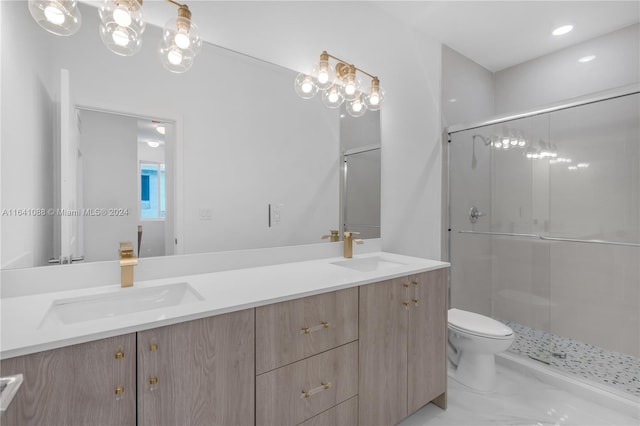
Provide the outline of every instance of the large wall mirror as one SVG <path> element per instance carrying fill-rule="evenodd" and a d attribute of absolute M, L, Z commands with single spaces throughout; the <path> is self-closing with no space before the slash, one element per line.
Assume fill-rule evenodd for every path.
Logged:
<path fill-rule="evenodd" d="M 141 257 L 318 243 L 330 229 L 341 229 L 343 152 L 355 148 L 341 129 L 340 111 L 326 108 L 319 98 L 302 100 L 293 91 L 294 71 L 206 43 L 189 72 L 175 75 L 163 69 L 155 53 L 162 30 L 147 24 L 142 51 L 131 57 L 116 56 L 104 47 L 98 33 L 98 12 L 94 7 L 81 3 L 82 23 L 81 31 L 70 37 L 58 37 L 44 31 L 32 20 L 25 2 L 1 2 L 2 127 L 2 237 L 1 265 L 3 269 L 49 265 L 49 259 L 83 258 L 85 262 L 117 259 L 118 241 L 133 241 Z M 368 118 L 376 129 L 380 142 L 378 113 Z M 371 124 L 353 122 L 352 127 L 370 128 Z M 79 212 L 61 217 L 61 211 Z"/>

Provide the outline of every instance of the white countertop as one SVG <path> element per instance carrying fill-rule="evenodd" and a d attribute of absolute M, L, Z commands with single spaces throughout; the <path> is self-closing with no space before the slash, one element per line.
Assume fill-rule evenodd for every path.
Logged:
<path fill-rule="evenodd" d="M 130 288 L 121 288 L 119 284 L 1 299 L 0 359 L 4 359 L 95 340 L 260 306 L 422 272 L 448 267 L 449 263 L 382 252 L 353 256 L 357 259 L 376 257 L 399 263 L 381 270 L 362 272 L 332 264 L 346 259 L 339 257 L 209 273 L 196 275 L 135 282 L 134 289 L 186 282 L 205 299 L 176 306 L 140 311 L 135 313 L 62 325 L 42 321 L 55 300 L 130 291 Z"/>

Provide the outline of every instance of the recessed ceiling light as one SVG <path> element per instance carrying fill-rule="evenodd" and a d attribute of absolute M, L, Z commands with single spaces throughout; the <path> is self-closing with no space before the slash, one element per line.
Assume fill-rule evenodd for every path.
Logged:
<path fill-rule="evenodd" d="M 152 147 L 153 148 L 157 148 L 160 144 L 159 142 L 155 141 L 147 141 L 148 146 Z"/>
<path fill-rule="evenodd" d="M 578 62 L 584 63 L 589 62 L 595 59 L 597 57 L 594 55 L 587 55 L 589 56 L 585 56 L 579 59 L 578 58 Z"/>
<path fill-rule="evenodd" d="M 163 135 L 165 134 L 165 130 L 166 131 L 164 126 L 157 126 L 156 128 L 157 132 Z"/>
<path fill-rule="evenodd" d="M 566 25 L 555 29 L 552 33 L 555 36 L 563 35 L 569 32 L 573 29 L 573 26 L 571 25 Z"/>

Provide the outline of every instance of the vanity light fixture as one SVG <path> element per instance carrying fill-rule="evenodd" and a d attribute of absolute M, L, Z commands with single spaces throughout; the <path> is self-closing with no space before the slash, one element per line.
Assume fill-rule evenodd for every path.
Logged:
<path fill-rule="evenodd" d="M 175 73 L 182 73 L 190 69 L 193 63 L 195 56 L 200 52 L 202 45 L 202 40 L 198 28 L 191 20 L 192 14 L 187 5 L 178 3 L 172 0 L 166 0 L 178 7 L 178 15 L 177 19 L 170 19 L 166 24 L 163 31 L 163 39 L 160 44 L 159 55 L 163 66 L 168 70 Z"/>
<path fill-rule="evenodd" d="M 142 35 L 145 29 L 145 23 L 142 16 L 142 8 L 143 0 L 104 0 L 99 8 L 100 23 L 99 27 L 100 37 L 107 48 L 118 55 L 127 56 L 132 56 L 140 50 L 142 43 Z M 201 51 L 202 41 L 198 28 L 191 20 L 192 16 L 188 6 L 172 0 L 165 0 L 178 7 L 178 17 L 170 20 L 166 25 L 163 31 L 163 38 L 158 51 L 163 66 L 171 72 L 180 73 L 187 71 L 192 66 L 194 58 Z M 77 4 L 77 0 L 28 0 L 28 8 L 33 18 L 42 28 L 56 35 L 68 36 L 74 34 L 80 28 L 81 18 Z"/>
<path fill-rule="evenodd" d="M 106 47 L 114 53 L 124 56 L 132 56 L 140 50 L 142 43 L 142 34 L 145 29 L 145 23 L 142 18 L 142 4 L 143 0 L 104 0 L 99 10 L 100 21 L 99 30 L 101 38 Z"/>
<path fill-rule="evenodd" d="M 76 0 L 28 0 L 28 6 L 30 13 L 36 22 L 44 29 L 54 34 L 62 36 L 70 36 L 77 32 L 81 24 L 81 15 Z"/>
<path fill-rule="evenodd" d="M 320 89 L 323 102 L 328 108 L 337 108 L 347 101 L 347 113 L 354 117 L 360 117 L 368 110 L 375 111 L 380 109 L 384 100 L 385 93 L 377 77 L 343 60 L 323 51 L 320 56 L 320 61 L 313 69 L 311 73 L 299 73 L 295 80 L 294 87 L 297 94 L 305 99 L 311 99 Z M 364 90 L 356 72 L 364 74 L 372 79 L 370 87 Z M 330 58 L 336 61 L 335 67 L 331 67 Z"/>

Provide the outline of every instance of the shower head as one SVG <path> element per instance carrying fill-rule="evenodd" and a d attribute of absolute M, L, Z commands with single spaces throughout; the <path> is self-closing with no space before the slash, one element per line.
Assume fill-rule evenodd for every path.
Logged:
<path fill-rule="evenodd" d="M 483 142 L 485 146 L 487 146 L 491 145 L 492 141 L 482 135 L 478 134 L 476 134 L 472 135 L 472 137 L 474 144 L 477 137 L 478 138 Z"/>

